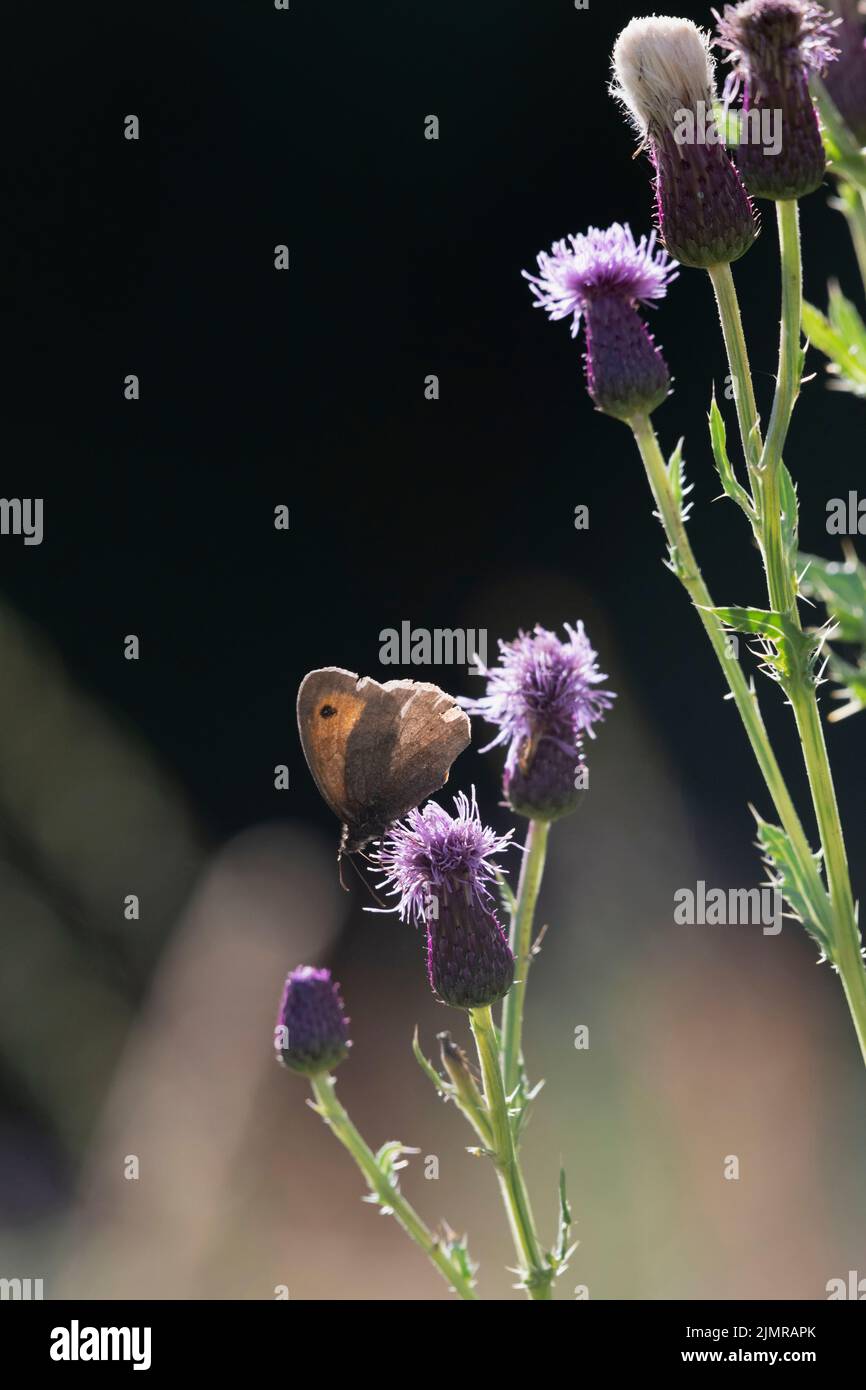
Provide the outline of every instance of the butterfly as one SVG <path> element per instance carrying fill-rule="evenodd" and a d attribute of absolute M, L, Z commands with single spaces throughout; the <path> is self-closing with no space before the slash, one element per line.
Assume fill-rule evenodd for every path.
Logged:
<path fill-rule="evenodd" d="M 300 685 L 297 703 L 298 728 L 305 758 L 322 797 L 342 823 L 338 858 L 358 852 L 446 783 L 452 763 L 471 741 L 469 718 L 452 697 L 433 684 L 404 680 L 381 683 L 334 666 L 309 672 Z"/>

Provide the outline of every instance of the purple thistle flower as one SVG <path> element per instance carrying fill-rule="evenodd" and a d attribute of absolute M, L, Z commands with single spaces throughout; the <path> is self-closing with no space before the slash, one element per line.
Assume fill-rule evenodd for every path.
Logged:
<path fill-rule="evenodd" d="M 839 59 L 830 65 L 825 78 L 825 86 L 845 122 L 862 147 L 866 142 L 866 24 L 856 0 L 833 0 L 833 7 L 841 17 L 841 25 L 835 30 L 834 37 L 839 49 Z"/>
<path fill-rule="evenodd" d="M 822 73 L 839 52 L 833 42 L 835 22 L 815 0 L 748 0 L 736 5 L 727 4 L 721 16 L 714 10 L 718 31 L 717 45 L 728 51 L 732 69 L 724 94 L 728 101 L 742 88 L 741 138 L 736 150 L 737 164 L 749 189 L 755 196 L 779 200 L 796 199 L 814 191 L 823 180 L 827 164 L 816 112 L 808 89 L 810 72 Z M 762 115 L 774 121 L 781 112 L 781 128 L 774 143 L 767 143 L 771 128 L 762 128 Z"/>
<path fill-rule="evenodd" d="M 540 626 L 509 643 L 500 641 L 500 665 L 486 672 L 488 679 L 486 695 L 475 699 L 460 698 L 461 705 L 499 729 L 485 749 L 508 744 L 503 786 L 512 809 L 527 817 L 551 821 L 576 809 L 585 780 L 584 735 L 594 737 L 593 726 L 602 719 L 616 697 L 611 691 L 597 688 L 606 678 L 598 669 L 597 658 L 581 623 L 574 627 L 564 624 L 568 638 L 564 641 Z"/>
<path fill-rule="evenodd" d="M 457 815 L 453 817 L 433 801 L 411 812 L 404 822 L 395 823 L 372 856 L 385 875 L 381 885 L 400 898 L 395 909 L 403 920 L 426 925 L 428 980 L 435 995 L 446 1004 L 467 1009 L 483 1007 L 505 996 L 513 982 L 514 958 L 496 914 L 489 886 L 497 872 L 490 859 L 508 849 L 513 831 L 501 836 L 482 824 L 473 790 L 471 802 L 462 792 L 454 798 Z"/>
<path fill-rule="evenodd" d="M 589 228 L 586 234 L 572 235 L 553 244 L 550 253 L 540 252 L 537 258 L 539 275 L 522 272 L 531 285 L 536 307 L 544 309 L 552 320 L 572 318 L 572 338 L 578 333 L 582 317 L 586 323 L 585 371 L 589 393 L 599 410 L 626 421 L 638 414 L 649 414 L 669 395 L 670 379 L 665 361 L 635 306 L 665 297 L 668 284 L 679 272 L 664 251 L 655 249 L 655 233 L 636 242 L 628 225 L 614 224 L 607 229 Z"/>
<path fill-rule="evenodd" d="M 614 80 L 610 91 L 628 110 L 654 165 L 658 225 L 665 247 L 681 264 L 705 269 L 736 260 L 750 248 L 757 234 L 756 216 L 739 174 L 724 149 L 713 114 L 714 70 L 707 35 L 689 20 L 656 16 L 633 19 L 618 36 L 613 52 Z"/>
<path fill-rule="evenodd" d="M 348 1037 L 348 1020 L 338 986 L 332 980 L 330 971 L 300 965 L 288 975 L 285 983 L 275 1030 L 275 1047 L 278 1060 L 294 1071 L 310 1076 L 330 1071 L 347 1057 L 351 1044 Z"/>

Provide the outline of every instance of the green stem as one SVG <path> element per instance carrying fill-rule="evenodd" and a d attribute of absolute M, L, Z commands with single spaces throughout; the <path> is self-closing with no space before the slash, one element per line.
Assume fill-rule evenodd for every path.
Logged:
<path fill-rule="evenodd" d="M 843 831 L 820 715 L 815 684 L 810 672 L 796 671 L 786 688 L 795 716 L 823 851 L 833 926 L 833 959 L 840 973 L 863 1057 L 866 1062 L 866 972 L 860 952 L 860 940 Z M 802 294 L 802 269 L 797 202 L 778 202 L 777 210 L 782 278 L 782 313 L 778 376 L 770 425 L 762 458 L 762 477 L 768 481 L 778 477 L 782 450 L 799 389 Z M 771 604 L 800 626 L 795 579 L 783 550 L 778 502 L 771 508 L 769 500 L 762 510 L 762 531 Z M 769 561 L 777 555 L 781 578 Z"/>
<path fill-rule="evenodd" d="M 503 1071 L 506 1096 L 512 1096 L 518 1084 L 520 1075 L 523 1018 L 528 975 L 532 959 L 532 945 L 534 914 L 544 869 L 550 826 L 549 822 L 530 820 L 520 875 L 517 898 L 510 926 L 510 945 L 515 958 L 516 979 L 503 1004 Z"/>
<path fill-rule="evenodd" d="M 839 971 L 863 1057 L 866 1063 L 866 970 L 861 954 L 860 941 L 842 826 L 814 686 L 796 688 L 789 693 L 799 732 L 824 854 L 834 928 L 833 960 Z"/>
<path fill-rule="evenodd" d="M 753 481 L 761 449 L 760 429 L 750 367 L 736 291 L 730 265 L 724 264 L 708 269 L 715 294 L 727 353 L 743 450 L 750 476 Z"/>
<path fill-rule="evenodd" d="M 787 200 L 776 203 L 782 276 L 782 312 L 780 334 L 779 367 L 770 422 L 760 464 L 760 483 L 761 493 L 760 526 L 771 607 L 798 621 L 795 582 L 782 539 L 779 474 L 784 446 L 794 406 L 799 393 L 801 360 L 800 333 L 802 306 L 802 273 L 797 200 Z"/>
<path fill-rule="evenodd" d="M 750 468 L 756 500 L 760 501 L 757 529 L 765 564 L 771 606 L 789 617 L 799 627 L 795 577 L 783 546 L 778 482 L 782 451 L 799 389 L 802 294 L 802 272 L 797 202 L 793 200 L 779 203 L 777 211 L 782 277 L 782 310 L 778 377 L 766 446 L 762 445 L 736 292 L 729 266 L 711 270 L 732 374 L 739 379 L 744 373 L 750 389 L 737 395 L 738 417 L 747 459 L 753 443 L 761 450 L 759 464 Z M 841 978 L 863 1056 L 866 1062 L 866 979 L 841 823 L 818 707 L 816 690 L 810 672 L 797 671 L 784 685 L 795 715 L 826 867 L 833 930 L 832 953 Z M 815 870 L 811 854 L 806 858 L 796 840 L 795 847 L 802 869 Z"/>
<path fill-rule="evenodd" d="M 537 1238 L 528 1195 L 515 1149 L 512 1128 L 502 1078 L 498 1045 L 490 1005 L 470 1010 L 470 1020 L 477 1048 L 493 1135 L 493 1156 L 496 1164 L 500 1186 L 523 1276 L 523 1283 L 530 1298 L 537 1301 L 550 1300 L 553 1271 L 545 1261 Z"/>
<path fill-rule="evenodd" d="M 457 1294 L 465 1300 L 476 1301 L 477 1296 L 470 1279 L 455 1259 L 451 1257 L 404 1196 L 393 1186 L 377 1162 L 374 1154 L 355 1127 L 345 1109 L 336 1097 L 334 1079 L 330 1074 L 309 1078 L 319 1113 L 355 1161 L 370 1188 L 408 1234 L 425 1253 Z"/>
<path fill-rule="evenodd" d="M 666 467 L 653 427 L 647 416 L 637 416 L 630 422 L 669 544 L 678 561 L 678 576 L 692 600 L 718 659 L 780 820 L 813 887 L 823 893 L 823 887 L 810 848 L 765 729 L 756 697 L 735 657 L 730 654 L 723 625 L 710 610 L 715 606 L 700 571 L 670 485 Z"/>

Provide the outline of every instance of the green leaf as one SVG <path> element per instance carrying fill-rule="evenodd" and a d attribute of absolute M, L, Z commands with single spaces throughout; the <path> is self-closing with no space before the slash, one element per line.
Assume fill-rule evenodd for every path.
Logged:
<path fill-rule="evenodd" d="M 682 520 L 687 520 L 691 507 L 690 503 L 684 503 L 686 497 L 692 490 L 692 486 L 687 483 L 685 471 L 685 462 L 683 454 L 684 438 L 681 437 L 667 465 L 667 475 L 678 511 Z"/>
<path fill-rule="evenodd" d="M 522 1136 L 530 1117 L 532 1104 L 545 1085 L 544 1079 L 540 1080 L 533 1086 L 529 1088 L 522 1062 L 519 1073 L 519 1083 L 509 1100 L 509 1114 L 511 1118 L 512 1130 L 515 1147 L 519 1147 Z"/>
<path fill-rule="evenodd" d="M 796 486 L 787 467 L 782 461 L 779 466 L 780 497 L 782 517 L 781 526 L 783 543 L 790 569 L 795 569 L 798 541 L 798 503 Z"/>
<path fill-rule="evenodd" d="M 828 722 L 838 722 L 866 708 L 866 662 L 862 657 L 859 666 L 853 666 L 832 653 L 830 660 L 830 668 L 833 678 L 845 688 L 834 692 L 834 698 L 847 701 L 842 708 L 836 709 L 828 715 Z"/>
<path fill-rule="evenodd" d="M 569 1245 L 569 1238 L 573 1220 L 573 1215 L 568 1201 L 565 1170 L 561 1167 L 559 1181 L 559 1221 L 556 1245 L 554 1249 L 554 1255 L 558 1269 L 562 1267 L 571 1252 L 575 1247 Z"/>
<path fill-rule="evenodd" d="M 516 896 L 510 886 L 504 873 L 499 867 L 495 867 L 495 872 L 498 890 L 503 910 L 510 919 L 512 917 L 516 907 Z"/>
<path fill-rule="evenodd" d="M 420 1047 L 418 1029 L 416 1025 L 412 1046 L 414 1056 L 419 1065 L 440 1095 L 447 1100 L 453 1092 L 453 1088 L 448 1085 L 425 1056 Z"/>
<path fill-rule="evenodd" d="M 682 523 L 686 522 L 691 510 L 691 503 L 686 503 L 684 499 L 693 490 L 686 480 L 683 452 L 684 441 L 681 437 L 666 466 L 665 471 L 677 512 Z M 672 573 L 684 580 L 687 574 L 687 569 L 676 545 L 668 543 L 668 557 L 665 563 Z"/>
<path fill-rule="evenodd" d="M 862 188 L 866 188 L 866 163 L 858 141 L 845 122 L 820 78 L 813 74 L 810 83 L 812 94 L 820 111 L 823 142 L 834 173 L 843 174 Z"/>
<path fill-rule="evenodd" d="M 830 900 L 823 890 L 818 894 L 798 858 L 786 832 L 779 827 L 772 825 L 758 817 L 759 842 L 774 886 L 782 895 L 795 917 L 802 922 L 827 958 L 832 959 L 830 944 L 833 932 Z M 817 864 L 819 856 L 812 856 Z"/>
<path fill-rule="evenodd" d="M 400 1141 L 386 1141 L 375 1154 L 376 1164 L 389 1179 L 399 1170 L 406 1167 L 408 1160 L 403 1159 L 404 1154 L 410 1155 L 419 1153 L 421 1149 L 404 1146 Z"/>
<path fill-rule="evenodd" d="M 866 645 L 866 567 L 851 551 L 844 561 L 827 561 L 814 555 L 800 553 L 797 560 L 798 568 L 803 571 L 800 588 L 807 597 L 816 598 L 825 604 L 829 615 L 837 625 L 838 630 L 834 635 L 839 641 Z"/>
<path fill-rule="evenodd" d="M 775 641 L 784 635 L 784 616 L 774 611 L 733 606 L 712 608 L 711 610 L 730 630 L 747 635 L 758 636 Z"/>
<path fill-rule="evenodd" d="M 835 377 L 834 384 L 861 396 L 866 395 L 866 329 L 854 305 L 847 301 L 838 289 L 834 291 L 831 286 L 831 305 L 835 320 L 829 318 L 814 306 L 803 302 L 803 329 L 809 339 L 830 361 L 829 372 Z"/>
<path fill-rule="evenodd" d="M 474 1285 L 478 1264 L 470 1258 L 466 1236 L 459 1238 L 452 1232 L 446 1228 L 445 1232 L 439 1239 L 444 1253 L 454 1262 L 464 1278 L 470 1285 Z"/>
<path fill-rule="evenodd" d="M 838 282 L 832 279 L 828 286 L 828 317 L 833 330 L 850 343 L 862 366 L 866 367 L 866 328 L 855 304 L 846 298 Z"/>
<path fill-rule="evenodd" d="M 768 610 L 731 606 L 709 609 L 728 628 L 735 632 L 761 639 L 765 645 L 763 653 L 764 664 L 784 682 L 795 675 L 810 676 L 821 644 L 821 637 L 805 632 L 786 615 Z"/>
<path fill-rule="evenodd" d="M 749 495 L 738 481 L 727 452 L 726 435 L 726 427 L 713 390 L 709 415 L 710 438 L 716 469 L 719 475 L 725 494 L 737 502 L 750 518 L 754 519 L 754 509 Z"/>

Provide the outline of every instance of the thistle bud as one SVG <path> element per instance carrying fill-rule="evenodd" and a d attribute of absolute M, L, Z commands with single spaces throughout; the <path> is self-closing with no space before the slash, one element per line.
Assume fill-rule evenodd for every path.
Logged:
<path fill-rule="evenodd" d="M 427 935 L 427 956 L 428 978 L 433 994 L 445 1004 L 465 1009 L 484 1007 L 501 999 L 512 986 L 514 975 L 514 958 L 492 905 L 472 892 L 471 884 L 467 882 L 451 890 L 442 885 L 441 896 L 430 899 Z"/>
<path fill-rule="evenodd" d="M 351 1044 L 348 1037 L 348 1021 L 338 987 L 327 969 L 318 970 L 308 966 L 299 966 L 286 978 L 275 1031 L 275 1049 L 278 1060 L 293 1071 L 309 1076 L 314 1076 L 331 1070 L 346 1058 Z"/>
<path fill-rule="evenodd" d="M 833 7 L 841 18 L 841 23 L 834 31 L 834 40 L 839 50 L 839 59 L 831 64 L 826 72 L 825 83 L 830 96 L 846 124 L 861 146 L 866 145 L 866 24 L 863 10 L 859 8 L 857 0 L 833 0 Z"/>
<path fill-rule="evenodd" d="M 614 81 L 610 90 L 627 108 L 645 146 L 649 148 L 656 173 L 655 188 L 658 226 L 664 245 L 676 260 L 687 266 L 706 268 L 735 261 L 749 249 L 758 233 L 753 208 L 740 178 L 723 146 L 714 115 L 714 67 L 706 34 L 690 21 L 666 16 L 633 19 L 617 38 L 613 53 Z"/>
<path fill-rule="evenodd" d="M 774 200 L 794 200 L 814 191 L 824 179 L 826 159 L 816 111 L 809 92 L 809 73 L 822 73 L 838 53 L 832 42 L 834 26 L 826 10 L 812 0 L 748 0 L 736 5 L 726 5 L 721 16 L 717 12 L 718 46 L 728 51 L 732 70 L 725 92 L 729 101 L 742 89 L 741 131 L 736 151 L 737 164 L 751 194 Z"/>
<path fill-rule="evenodd" d="M 490 857 L 507 849 L 512 833 L 501 837 L 481 824 L 477 803 L 461 793 L 455 798 L 456 816 L 452 817 L 433 801 L 394 825 L 372 858 L 386 872 L 382 886 L 400 896 L 396 910 L 404 920 L 425 923 L 428 979 L 434 994 L 444 1003 L 469 1010 L 494 1003 L 508 992 L 514 976 L 514 958 L 496 914 L 488 885 L 497 874 Z"/>

